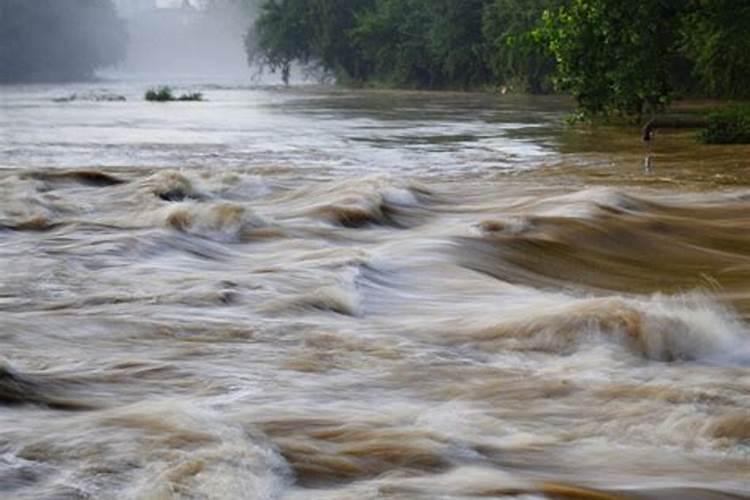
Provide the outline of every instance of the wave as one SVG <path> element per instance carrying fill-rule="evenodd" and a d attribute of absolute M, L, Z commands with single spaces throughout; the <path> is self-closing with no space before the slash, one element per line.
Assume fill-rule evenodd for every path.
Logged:
<path fill-rule="evenodd" d="M 183 202 L 168 207 L 164 214 L 164 222 L 167 227 L 181 232 L 205 237 L 222 241 L 236 241 L 252 237 L 255 230 L 269 229 L 269 223 L 241 205 L 230 203 L 200 204 L 189 202 Z M 267 236 L 273 233 L 266 230 L 262 235 Z"/>
<path fill-rule="evenodd" d="M 62 223 L 54 222 L 42 215 L 33 215 L 28 218 L 14 221 L 4 221 L 0 222 L 0 229 L 3 229 L 15 231 L 23 231 L 40 232 L 53 230 L 63 225 Z"/>
<path fill-rule="evenodd" d="M 546 498 L 578 500 L 612 500 L 632 498 L 665 499 L 675 498 L 690 499 L 736 500 L 746 498 L 740 491 L 732 492 L 696 487 L 648 487 L 600 488 L 563 482 L 538 479 L 531 475 L 523 475 L 479 465 L 457 467 L 449 471 L 427 477 L 384 478 L 378 482 L 379 491 L 383 494 L 400 498 L 526 498 Z"/>
<path fill-rule="evenodd" d="M 22 174 L 20 178 L 28 178 L 53 184 L 58 183 L 71 183 L 94 187 L 106 187 L 118 185 L 128 182 L 113 175 L 97 170 L 67 170 L 65 171 L 41 171 Z"/>
<path fill-rule="evenodd" d="M 697 296 L 677 298 L 656 296 L 649 299 L 595 298 L 567 300 L 558 304 L 534 305 L 533 311 L 523 308 L 506 312 L 505 317 L 487 326 L 457 329 L 443 337 L 451 343 L 470 344 L 485 350 L 507 349 L 568 354 L 594 342 L 615 342 L 634 354 L 651 360 L 668 362 L 681 361 L 699 361 L 722 364 L 750 365 L 750 333 L 730 311 L 704 297 Z"/>
<path fill-rule="evenodd" d="M 368 422 L 344 422 L 334 417 L 321 416 L 317 418 L 302 416 L 296 418 L 293 414 L 280 417 L 259 417 L 254 423 L 274 444 L 291 468 L 299 485 L 308 488 L 376 477 L 406 468 L 412 471 L 438 472 L 450 469 L 453 464 L 452 458 L 457 458 L 463 451 L 458 446 L 442 436 L 413 428 L 394 428 L 375 420 Z"/>
<path fill-rule="evenodd" d="M 349 180 L 314 188 L 297 191 L 290 194 L 284 201 L 289 202 L 293 211 L 338 226 L 349 228 L 363 228 L 373 226 L 386 226 L 398 228 L 407 228 L 418 224 L 428 216 L 427 206 L 433 197 L 430 191 L 414 183 L 405 183 L 395 182 L 387 178 L 374 177 L 353 181 Z"/>
<path fill-rule="evenodd" d="M 69 200 L 54 193 L 50 193 L 46 182 L 27 175 L 11 175 L 4 178 L 0 184 L 0 198 L 2 202 L 0 206 L 0 229 L 6 229 L 20 231 L 45 231 L 53 229 L 63 223 L 62 218 L 78 213 L 80 209 L 80 203 Z"/>
<path fill-rule="evenodd" d="M 750 222 L 745 215 L 750 211 L 750 201 L 739 199 L 691 199 L 664 203 L 608 190 L 580 193 L 546 200 L 534 207 L 502 217 L 486 219 L 477 224 L 478 235 L 457 238 L 458 246 L 454 254 L 461 265 L 509 282 L 533 286 L 565 289 L 582 288 L 591 292 L 678 293 L 698 288 L 719 288 L 728 292 L 744 291 L 744 283 L 750 282 Z"/>
<path fill-rule="evenodd" d="M 330 312 L 353 317 L 360 316 L 362 311 L 359 295 L 353 287 L 342 284 L 318 287 L 309 292 L 300 294 L 291 298 L 275 299 L 264 305 L 263 310 L 267 312 L 285 312 L 289 313 L 307 310 Z"/>
<path fill-rule="evenodd" d="M 183 173 L 171 170 L 157 172 L 157 173 L 144 179 L 140 184 L 139 189 L 150 193 L 157 197 L 163 201 L 172 202 L 177 202 L 189 199 L 199 200 L 206 198 L 206 194 L 198 190 L 194 185 L 193 181 Z"/>
<path fill-rule="evenodd" d="M 94 408 L 91 404 L 79 400 L 71 396 L 68 389 L 69 383 L 63 382 L 48 375 L 31 375 L 18 373 L 6 364 L 0 362 L 0 405 L 18 405 L 27 404 L 46 407 L 59 410 L 88 410 Z"/>
<path fill-rule="evenodd" d="M 126 498 L 278 498 L 289 483 L 290 470 L 276 450 L 263 441 L 257 441 L 240 426 L 223 418 L 222 414 L 185 401 L 175 400 L 143 401 L 142 402 L 85 414 L 33 423 L 43 427 L 43 433 L 20 425 L 13 431 L 26 437 L 23 444 L 0 457 L 0 466 L 6 460 L 19 469 L 23 467 L 35 475 L 10 486 L 10 495 L 21 498 L 31 484 L 34 488 L 35 496 L 62 498 L 118 497 Z"/>

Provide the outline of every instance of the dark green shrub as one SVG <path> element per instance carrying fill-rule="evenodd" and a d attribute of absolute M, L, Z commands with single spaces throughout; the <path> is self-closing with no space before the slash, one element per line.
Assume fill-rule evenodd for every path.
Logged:
<path fill-rule="evenodd" d="M 146 92 L 145 97 L 146 101 L 161 102 L 165 102 L 174 101 L 175 99 L 174 95 L 171 88 L 167 86 L 163 86 L 156 89 L 150 89 Z"/>
<path fill-rule="evenodd" d="M 198 92 L 182 94 L 178 97 L 175 96 L 171 88 L 167 86 L 162 86 L 155 89 L 149 89 L 144 96 L 147 101 L 157 102 L 190 101 L 203 101 L 203 97 L 202 93 Z"/>
<path fill-rule="evenodd" d="M 708 126 L 700 133 L 700 139 L 703 143 L 710 144 L 750 144 L 750 105 L 743 105 L 741 106 L 735 106 L 711 113 L 708 117 Z"/>

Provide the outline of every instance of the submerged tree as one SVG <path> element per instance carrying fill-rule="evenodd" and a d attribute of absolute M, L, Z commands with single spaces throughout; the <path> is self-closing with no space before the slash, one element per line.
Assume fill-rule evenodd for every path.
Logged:
<path fill-rule="evenodd" d="M 306 0 L 269 0 L 262 5 L 260 15 L 256 23 L 255 31 L 248 32 L 244 39 L 249 63 L 268 67 L 272 72 L 281 71 L 283 82 L 288 83 L 292 64 L 295 61 L 306 63 L 310 56 L 310 45 L 311 31 Z"/>
<path fill-rule="evenodd" d="M 111 0 L 69 0 L 64 2 L 57 0 L 1 0 L 0 5 L 0 81 L 52 81 L 85 79 L 93 77 L 95 69 L 115 64 L 125 56 L 127 36 L 123 22 L 119 19 Z"/>
<path fill-rule="evenodd" d="M 259 17 L 245 37 L 245 43 L 249 64 L 268 68 L 273 72 L 280 72 L 284 81 L 288 83 L 292 64 L 296 62 L 305 65 L 313 61 L 325 71 L 345 80 L 366 80 L 370 71 L 366 59 L 351 40 L 350 33 L 355 25 L 357 12 L 371 5 L 374 0 L 267 0 L 261 6 Z"/>

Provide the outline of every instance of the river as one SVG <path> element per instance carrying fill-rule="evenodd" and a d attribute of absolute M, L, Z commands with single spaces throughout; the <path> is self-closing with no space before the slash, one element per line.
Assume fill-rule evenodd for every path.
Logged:
<path fill-rule="evenodd" d="M 91 84 L 0 87 L 0 497 L 15 499 L 206 499 L 739 498 L 750 492 L 750 148 L 698 146 L 692 132 L 658 134 L 652 151 L 646 152 L 636 128 L 567 127 L 568 100 L 479 94 L 361 91 L 312 86 L 287 88 L 194 82 L 179 89 L 204 92 L 205 103 L 145 103 L 146 83 L 105 81 Z"/>

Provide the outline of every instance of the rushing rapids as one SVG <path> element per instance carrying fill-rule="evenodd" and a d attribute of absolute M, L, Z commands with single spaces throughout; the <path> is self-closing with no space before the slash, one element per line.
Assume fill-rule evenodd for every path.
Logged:
<path fill-rule="evenodd" d="M 0 493 L 3 498 L 175 498 L 344 499 L 591 498 L 740 498 L 750 495 L 750 194 L 746 180 L 750 165 L 742 148 L 698 149 L 685 134 L 658 138 L 654 172 L 643 172 L 637 131 L 568 131 L 561 125 L 566 103 L 491 96 L 204 87 L 209 102 L 159 106 L 137 101 L 143 87 L 114 83 L 107 88 L 2 87 L 0 105 Z M 127 101 L 60 101 L 57 95 L 100 91 L 127 96 Z"/>

